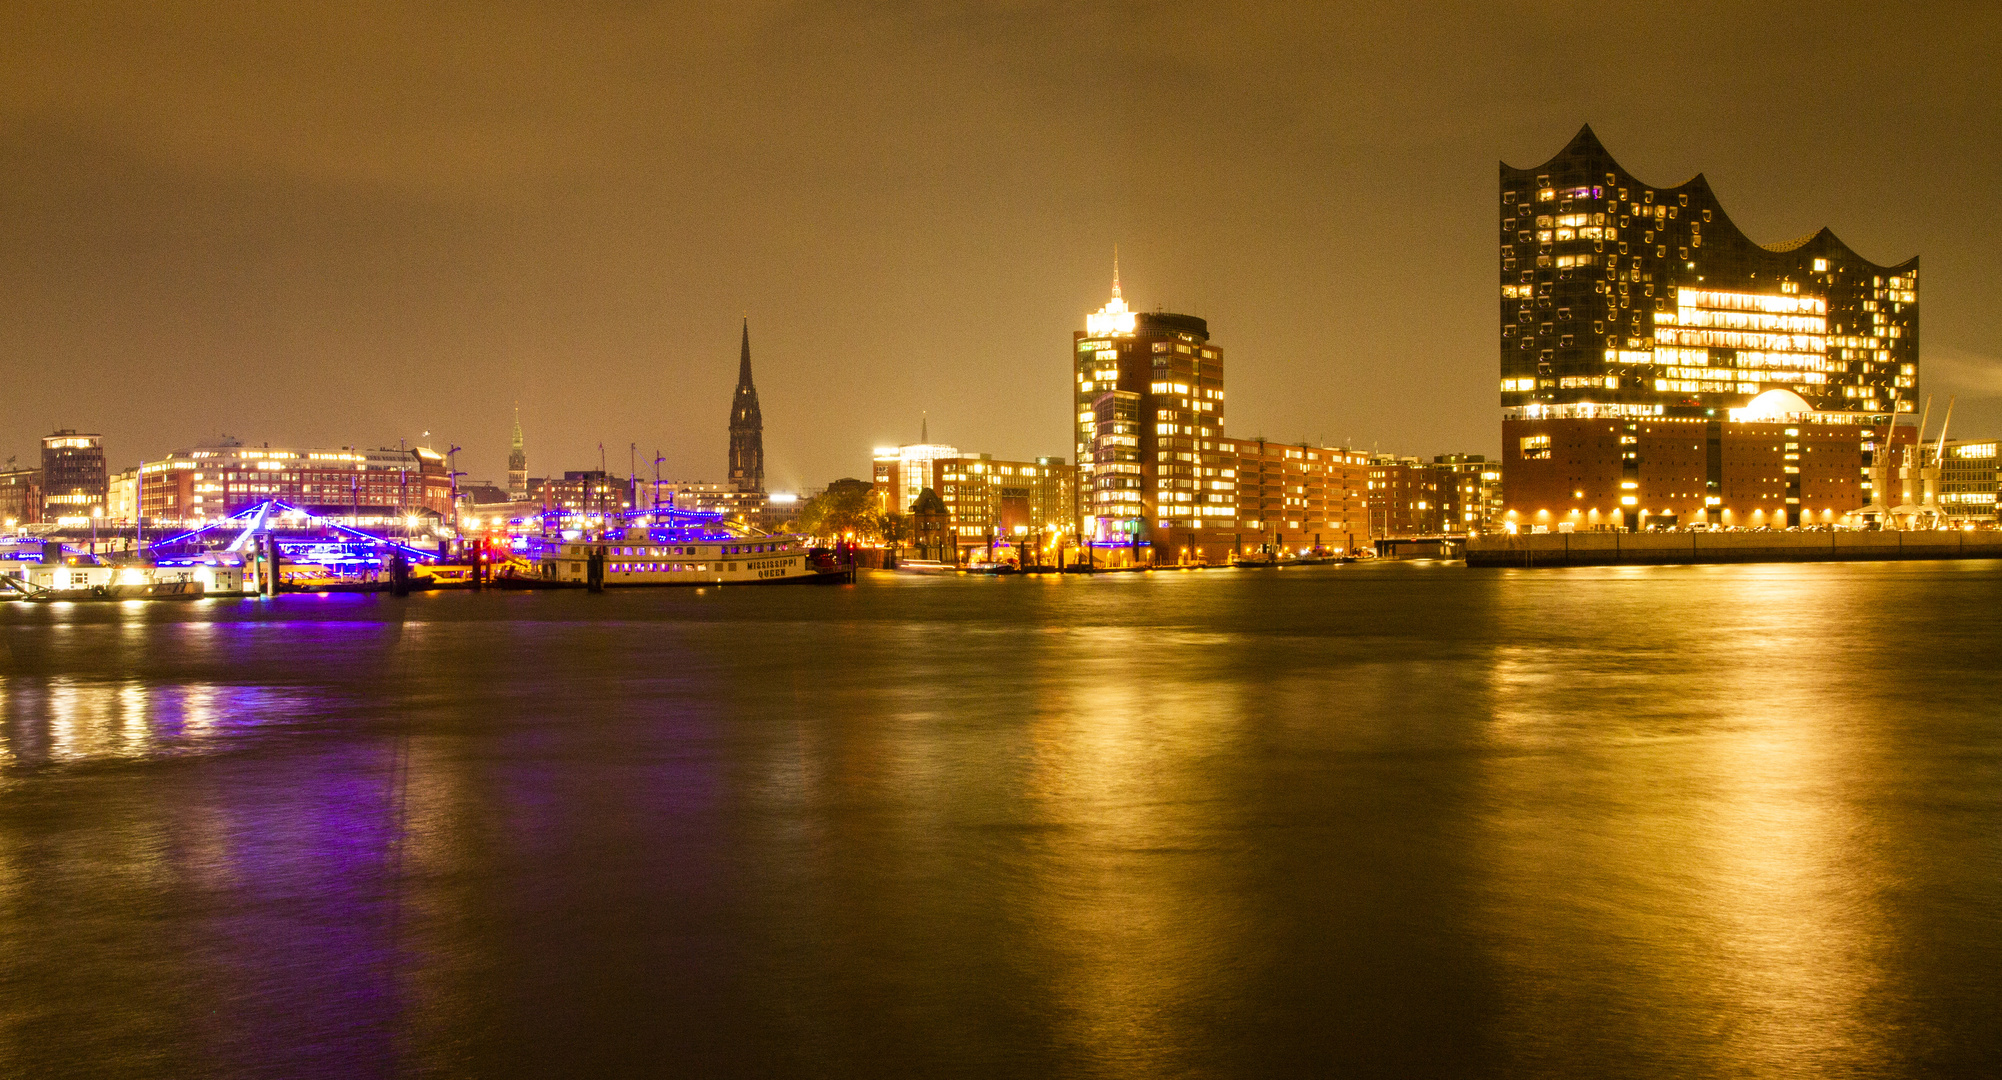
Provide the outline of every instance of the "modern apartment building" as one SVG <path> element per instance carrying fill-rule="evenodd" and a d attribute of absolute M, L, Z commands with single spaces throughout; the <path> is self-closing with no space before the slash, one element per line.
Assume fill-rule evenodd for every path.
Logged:
<path fill-rule="evenodd" d="M 1371 458 L 1368 470 L 1368 503 L 1372 536 L 1390 538 L 1440 535 L 1445 532 L 1438 471 L 1418 458 L 1379 454 Z"/>
<path fill-rule="evenodd" d="M 1347 554 L 1367 545 L 1374 534 L 1369 517 L 1369 455 L 1349 449 L 1269 442 L 1262 439 L 1218 439 L 1221 469 L 1234 484 L 1235 517 L 1202 533 L 1190 532 L 1179 546 L 1173 529 L 1165 530 L 1169 550 L 1156 552 L 1156 561 L 1219 561 L 1228 556 L 1250 552 Z"/>
<path fill-rule="evenodd" d="M 1443 509 L 1441 523 L 1445 532 L 1475 534 L 1499 530 L 1503 515 L 1501 463 L 1481 455 L 1452 454 L 1435 456 L 1431 465 L 1441 473 L 1438 491 Z"/>

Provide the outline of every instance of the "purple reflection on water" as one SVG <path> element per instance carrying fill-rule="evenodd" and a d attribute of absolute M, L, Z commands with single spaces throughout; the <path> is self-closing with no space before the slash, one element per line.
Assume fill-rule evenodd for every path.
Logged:
<path fill-rule="evenodd" d="M 206 1058 L 273 1075 L 387 1075 L 394 1071 L 396 1022 L 401 1000 L 398 983 L 405 782 L 394 747 L 341 747 L 257 776 L 236 776 L 231 797 L 200 817 L 201 842 L 185 851 L 182 869 L 201 898 L 201 914 L 191 926 L 196 964 L 224 1006 L 197 1017 Z"/>

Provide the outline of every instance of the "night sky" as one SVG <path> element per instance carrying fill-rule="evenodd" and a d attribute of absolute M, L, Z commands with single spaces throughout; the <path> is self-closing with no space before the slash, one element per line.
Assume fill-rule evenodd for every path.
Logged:
<path fill-rule="evenodd" d="M 785 4 L 508 3 L 219 5 L 11 3 L 0 11 L 0 451 L 27 459 L 54 425 L 104 432 L 115 467 L 231 433 L 249 443 L 394 446 L 399 438 L 461 444 L 475 478 L 502 478 L 512 404 L 519 401 L 534 475 L 596 466 L 600 441 L 620 472 L 632 442 L 677 478 L 722 478 L 741 317 L 749 314 L 772 488 L 867 474 L 872 446 L 916 440 L 925 414 L 934 440 L 1006 457 L 1069 453 L 1069 334 L 1107 298 L 1116 243 L 1130 303 L 1203 316 L 1226 353 L 1230 434 L 1337 442 L 1413 455 L 1498 449 L 1495 163 L 1541 163 L 1588 121 L 1620 162 L 1648 184 L 1671 185 L 1703 171 L 1737 224 L 1762 243 L 1830 227 L 1863 257 L 1885 264 L 1921 256 L 1922 389 L 1959 396 L 1953 435 L 2002 435 L 2002 5 L 1396 4 Z"/>

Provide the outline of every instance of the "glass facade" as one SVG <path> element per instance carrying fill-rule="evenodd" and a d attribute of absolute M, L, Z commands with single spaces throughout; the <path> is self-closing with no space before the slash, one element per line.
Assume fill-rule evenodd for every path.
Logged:
<path fill-rule="evenodd" d="M 1854 414 L 1857 423 L 1915 411 L 1918 373 L 1918 259 L 1887 267 L 1862 259 L 1826 229 L 1796 240 L 1764 246 L 1751 241 L 1731 222 L 1701 174 L 1675 188 L 1642 184 L 1618 165 L 1587 126 L 1554 158 L 1536 167 L 1500 169 L 1499 239 L 1502 406 L 1517 418 L 1720 416 L 1771 390 L 1791 391 L 1818 413 Z"/>

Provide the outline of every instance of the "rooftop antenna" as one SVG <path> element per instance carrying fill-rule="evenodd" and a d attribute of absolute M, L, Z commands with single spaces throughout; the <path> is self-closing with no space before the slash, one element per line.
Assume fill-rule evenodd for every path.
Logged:
<path fill-rule="evenodd" d="M 1112 287 L 1112 297 L 1117 298 L 1121 297 L 1121 290 L 1118 260 L 1118 247 L 1115 242 L 1114 261 L 1114 271 Z"/>
<path fill-rule="evenodd" d="M 921 410 L 921 444 L 928 444 L 928 417 L 926 413 Z M 1116 284 L 1115 286 L 1115 296 L 1116 294 Z"/>

